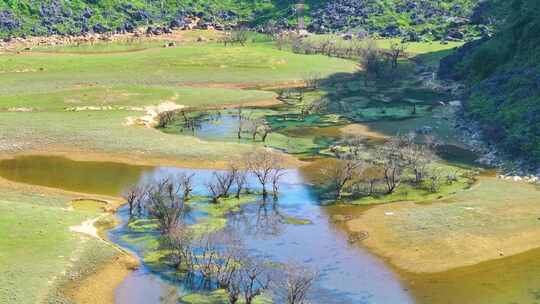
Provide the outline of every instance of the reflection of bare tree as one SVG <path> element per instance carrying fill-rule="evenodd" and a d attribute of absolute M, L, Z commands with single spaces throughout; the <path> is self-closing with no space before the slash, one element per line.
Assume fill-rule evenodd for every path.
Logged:
<path fill-rule="evenodd" d="M 301 304 L 308 303 L 308 297 L 311 290 L 319 275 L 318 272 L 305 266 L 300 264 L 289 263 L 281 266 L 281 270 L 276 272 L 276 277 L 273 281 L 274 288 L 271 291 L 275 294 L 274 296 L 280 303 L 293 304 Z"/>
<path fill-rule="evenodd" d="M 267 151 L 257 151 L 247 156 L 247 166 L 249 170 L 257 179 L 262 188 L 263 197 L 267 197 L 268 193 L 266 188 L 268 183 L 271 183 L 273 178 L 277 182 L 282 175 L 280 172 L 283 171 L 283 165 L 282 165 L 284 161 L 281 155 L 277 154 Z M 274 195 L 278 194 L 276 193 L 277 189 L 274 189 Z"/>
<path fill-rule="evenodd" d="M 280 212 L 278 203 L 274 201 L 271 203 L 265 202 L 259 205 L 257 213 L 255 225 L 257 235 L 278 235 L 282 233 L 285 220 L 285 216 Z"/>
<path fill-rule="evenodd" d="M 160 297 L 160 304 L 174 304 L 178 303 L 178 291 L 175 287 L 171 286 L 166 286 L 168 287 L 164 287 L 163 295 L 161 296 Z"/>
<path fill-rule="evenodd" d="M 278 202 L 273 200 L 272 201 L 262 200 L 257 205 L 248 206 L 244 208 L 239 212 L 231 216 L 229 223 L 232 230 L 239 231 L 257 237 L 274 237 L 282 233 L 286 222 L 286 216 L 281 211 Z"/>

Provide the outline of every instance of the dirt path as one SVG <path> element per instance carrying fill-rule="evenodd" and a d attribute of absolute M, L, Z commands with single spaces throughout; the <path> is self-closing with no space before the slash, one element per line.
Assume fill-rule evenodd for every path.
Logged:
<path fill-rule="evenodd" d="M 94 225 L 100 218 L 101 217 L 96 217 L 98 218 L 90 219 L 85 221 L 79 225 L 70 227 L 70 231 L 74 232 L 88 235 L 97 239 L 102 240 L 98 235 L 98 231 L 96 227 Z"/>

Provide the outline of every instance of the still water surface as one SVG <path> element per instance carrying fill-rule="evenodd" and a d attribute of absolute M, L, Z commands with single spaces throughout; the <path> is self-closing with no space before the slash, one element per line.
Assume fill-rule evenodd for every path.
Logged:
<path fill-rule="evenodd" d="M 263 255 L 277 261 L 293 261 L 303 263 L 319 270 L 321 277 L 314 289 L 314 303 L 413 303 L 411 296 L 405 291 L 396 275 L 381 261 L 365 250 L 349 245 L 346 235 L 333 226 L 328 214 L 317 204 L 317 200 L 298 172 L 294 170 L 288 172 L 281 187 L 283 194 L 273 209 L 265 211 L 267 217 L 261 217 L 260 205 L 256 203 L 245 209 L 242 215 L 231 216 L 230 224 L 235 225 L 245 233 L 247 246 L 255 254 Z M 81 192 L 113 195 L 117 195 L 128 186 L 138 183 L 144 183 L 151 179 L 156 179 L 178 175 L 183 172 L 195 173 L 197 177 L 196 194 L 205 194 L 204 182 L 211 177 L 212 171 L 161 167 L 156 168 L 131 166 L 113 163 L 80 162 L 58 157 L 28 156 L 0 162 L 0 176 L 15 181 Z M 174 302 L 184 291 L 181 284 L 164 280 L 157 274 L 152 272 L 144 266 L 132 273 L 119 287 L 116 294 L 116 304 L 145 304 Z M 258 226 L 251 219 L 267 219 L 273 212 L 279 212 L 286 215 L 310 220 L 313 224 L 306 225 L 276 224 L 280 227 L 272 227 L 272 232 L 253 229 Z M 121 236 L 125 231 L 126 216 L 125 209 L 120 209 L 119 216 L 124 220 L 124 224 L 109 233 L 111 240 L 141 256 L 141 252 L 121 241 Z M 251 186 L 257 185 L 252 179 Z"/>
<path fill-rule="evenodd" d="M 283 193 L 276 208 L 263 208 L 257 203 L 247 206 L 242 213 L 231 215 L 229 223 L 245 233 L 247 244 L 253 253 L 267 256 L 277 261 L 293 260 L 320 269 L 322 276 L 314 291 L 315 298 L 314 303 L 460 303 L 540 303 L 540 250 L 534 250 L 523 254 L 436 274 L 398 274 L 359 245 L 350 245 L 342 228 L 331 221 L 332 208 L 319 206 L 309 187 L 305 185 L 303 176 L 296 171 L 290 171 L 282 186 Z M 192 172 L 198 174 L 196 193 L 204 194 L 204 181 L 208 179 L 212 172 L 208 170 L 190 170 L 175 168 L 134 166 L 123 164 L 103 162 L 79 162 L 60 157 L 38 156 L 27 156 L 0 161 L 0 176 L 13 181 L 86 193 L 109 195 L 118 195 L 128 186 L 183 172 Z M 132 274 L 117 288 L 116 304 L 132 303 L 176 303 L 178 296 L 186 292 L 180 283 L 167 281 L 143 266 Z M 279 224 L 267 226 L 275 212 L 312 221 L 311 225 L 295 225 Z M 125 224 L 109 232 L 110 240 L 141 256 L 140 252 L 120 240 L 125 230 Z M 127 218 L 126 209 L 121 209 L 118 214 L 125 222 Z M 264 226 L 257 222 L 263 220 Z"/>

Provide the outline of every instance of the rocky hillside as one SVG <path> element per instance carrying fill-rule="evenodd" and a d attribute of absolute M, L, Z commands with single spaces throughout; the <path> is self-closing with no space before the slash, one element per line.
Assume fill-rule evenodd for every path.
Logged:
<path fill-rule="evenodd" d="M 469 24 L 477 1 L 463 1 L 455 0 L 451 1 L 439 0 L 366 0 L 362 1 L 352 0 L 336 0 L 334 1 L 327 1 L 322 5 L 310 11 L 311 19 L 309 28 L 316 32 L 326 32 L 339 30 L 344 31 L 351 29 L 363 30 L 372 33 L 376 32 L 382 36 L 389 37 L 402 36 L 411 40 L 432 39 L 460 40 L 477 34 L 479 29 Z"/>
<path fill-rule="evenodd" d="M 240 22 L 256 27 L 261 27 L 269 23 L 284 28 L 295 26 L 296 20 L 295 0 L 276 1 L 260 0 L 82 0 L 0 0 L 0 33 L 1 37 L 29 35 L 76 34 L 88 32 L 114 32 L 131 31 L 138 26 L 182 27 L 187 26 L 186 18 L 200 17 L 198 28 L 221 27 Z M 310 30 L 321 33 L 356 30 L 379 34 L 383 36 L 401 36 L 413 39 L 463 39 L 478 34 L 481 28 L 469 24 L 477 0 L 306 0 L 306 17 Z"/>
<path fill-rule="evenodd" d="M 514 0 L 510 1 L 490 0 L 489 5 L 495 8 L 486 17 L 498 21 L 496 34 L 491 38 L 485 38 L 468 44 L 441 62 L 441 77 L 465 81 L 469 88 L 466 115 L 480 123 L 485 137 L 516 158 L 520 156 L 534 165 L 540 164 L 540 16 L 540 0 Z"/>

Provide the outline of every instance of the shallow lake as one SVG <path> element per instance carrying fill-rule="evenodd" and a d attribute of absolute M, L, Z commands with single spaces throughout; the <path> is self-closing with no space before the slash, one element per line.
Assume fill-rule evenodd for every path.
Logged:
<path fill-rule="evenodd" d="M 242 212 L 230 216 L 229 225 L 233 225 L 245 235 L 247 248 L 254 254 L 264 256 L 278 262 L 292 261 L 309 266 L 320 271 L 321 277 L 313 291 L 314 303 L 413 303 L 412 299 L 402 286 L 397 276 L 381 261 L 365 250 L 349 245 L 346 235 L 334 227 L 324 208 L 318 205 L 314 196 L 297 171 L 289 171 L 283 181 L 281 187 L 283 194 L 276 203 L 263 204 L 256 202 L 243 208 Z M 175 283 L 166 281 L 144 267 L 130 275 L 117 291 L 117 303 L 155 303 L 158 298 L 170 298 L 170 285 Z M 157 168 L 153 171 L 145 173 L 141 178 L 142 184 L 149 179 L 158 179 L 183 173 L 196 173 L 197 183 L 195 187 L 195 194 L 205 194 L 204 182 L 210 178 L 213 171 L 207 170 L 190 170 L 175 168 Z M 307 225 L 294 225 L 271 220 L 276 214 L 312 221 Z M 110 232 L 112 240 L 140 255 L 136 248 L 131 247 L 120 240 L 124 226 Z M 179 296 L 183 290 L 181 282 L 177 282 Z M 120 215 L 126 220 L 125 210 L 121 210 Z M 144 290 L 150 286 L 156 286 L 149 292 Z M 255 188 L 255 181 L 251 179 L 250 184 Z M 146 287 L 138 288 L 139 284 Z"/>
<path fill-rule="evenodd" d="M 290 171 L 283 180 L 282 195 L 276 205 L 262 205 L 255 202 L 243 208 L 243 212 L 231 215 L 229 223 L 244 232 L 249 249 L 255 254 L 263 255 L 277 261 L 293 260 L 319 269 L 322 276 L 314 289 L 315 303 L 499 303 L 537 303 L 540 292 L 540 249 L 522 254 L 442 273 L 430 274 L 412 274 L 395 271 L 380 259 L 371 254 L 359 244 L 350 245 L 343 227 L 330 221 L 332 214 L 336 214 L 336 208 L 319 206 L 309 186 L 304 184 L 304 177 L 297 171 Z M 167 176 L 173 176 L 183 172 L 192 172 L 198 175 L 195 192 L 202 194 L 206 191 L 203 185 L 213 171 L 158 167 L 140 167 L 114 163 L 80 162 L 58 157 L 32 156 L 0 161 L 0 176 L 14 181 L 80 192 L 117 195 L 128 186 Z M 180 282 L 170 282 L 143 265 L 140 269 L 130 274 L 118 288 L 116 294 L 116 303 L 176 303 L 179 296 L 187 292 Z M 111 240 L 141 256 L 140 252 L 121 240 L 128 212 L 123 208 L 118 213 L 124 224 L 108 233 Z M 272 218 L 276 214 L 310 220 L 312 225 L 296 225 L 277 222 L 273 224 Z M 346 214 L 355 214 L 351 209 Z M 357 212 L 362 212 L 362 208 L 356 208 Z"/>
<path fill-rule="evenodd" d="M 319 270 L 321 277 L 314 289 L 314 303 L 413 303 L 412 297 L 405 291 L 398 278 L 382 261 L 363 249 L 349 244 L 345 233 L 334 227 L 324 208 L 318 205 L 315 197 L 308 186 L 304 184 L 302 176 L 296 170 L 287 172 L 281 186 L 283 195 L 271 209 L 265 211 L 269 217 L 277 210 L 282 214 L 312 221 L 309 225 L 278 224 L 269 231 L 259 231 L 252 229 L 258 225 L 250 219 L 269 219 L 261 216 L 261 210 L 256 202 L 244 209 L 242 215 L 231 215 L 230 225 L 236 225 L 245 232 L 247 248 L 255 254 L 264 255 L 277 261 L 293 261 L 308 265 Z M 91 162 L 79 162 L 61 158 L 40 156 L 18 158 L 2 161 L 0 175 L 15 181 L 89 193 L 96 192 L 100 194 L 117 195 L 130 184 L 143 183 L 149 180 L 178 175 L 183 172 L 193 172 L 198 178 L 194 193 L 205 194 L 204 181 L 209 179 L 213 171 L 207 170 L 188 170 L 176 168 L 150 168 L 108 163 L 103 163 L 103 170 L 99 170 L 99 163 Z M 161 303 L 176 299 L 183 291 L 181 282 L 172 282 L 162 279 L 158 273 L 154 273 L 144 266 L 132 273 L 117 289 L 116 302 L 120 304 Z M 122 208 L 118 213 L 125 223 L 109 233 L 111 240 L 141 256 L 141 253 L 121 240 L 121 236 L 125 231 L 126 210 Z M 47 176 L 47 172 L 54 172 L 51 176 Z M 103 184 L 104 189 L 97 189 Z M 251 184 L 256 185 L 252 179 Z"/>
<path fill-rule="evenodd" d="M 152 170 L 152 167 L 136 166 L 119 163 L 109 162 L 77 161 L 73 161 L 63 157 L 51 156 L 21 156 L 11 159 L 0 160 L 0 176 L 11 181 L 61 189 L 71 191 L 85 193 L 117 196 L 128 187 L 138 182 L 140 178 L 144 173 Z"/>

